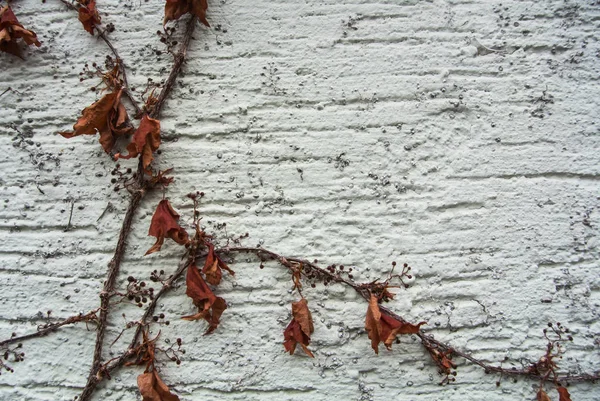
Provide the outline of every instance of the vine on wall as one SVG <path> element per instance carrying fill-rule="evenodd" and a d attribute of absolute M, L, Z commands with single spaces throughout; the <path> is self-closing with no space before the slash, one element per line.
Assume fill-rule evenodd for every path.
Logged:
<path fill-rule="evenodd" d="M 157 344 L 158 335 L 151 339 L 149 327 L 155 324 L 168 324 L 163 314 L 154 315 L 157 302 L 171 290 L 175 281 L 185 274 L 186 292 L 198 313 L 180 318 L 190 321 L 205 321 L 207 325 L 205 334 L 218 333 L 218 327 L 228 303 L 214 292 L 223 279 L 223 272 L 235 274 L 225 261 L 225 257 L 239 253 L 255 254 L 260 260 L 260 269 L 269 260 L 275 261 L 289 271 L 293 290 L 298 294 L 299 300 L 291 304 L 292 318 L 282 335 L 283 349 L 293 355 L 299 346 L 308 357 L 315 357 L 309 347 L 314 328 L 308 301 L 303 292 L 305 284 L 345 285 L 356 291 L 367 303 L 365 327 L 374 352 L 378 354 L 381 342 L 389 351 L 400 335 L 416 335 L 442 377 L 440 384 L 449 384 L 457 379 L 457 357 L 499 376 L 520 376 L 540 382 L 536 396 L 538 401 L 549 401 L 548 386 L 555 387 L 561 401 L 571 401 L 567 385 L 576 382 L 594 382 L 600 378 L 598 372 L 575 375 L 561 374 L 558 363 L 565 351 L 563 344 L 572 340 L 569 330 L 559 323 L 551 323 L 542 331 L 547 345 L 539 360 L 522 369 L 508 368 L 481 360 L 446 343 L 437 340 L 421 327 L 427 322 L 411 323 L 383 305 L 394 298 L 394 290 L 406 287 L 412 278 L 410 265 L 404 264 L 399 269 L 394 261 L 387 278 L 359 284 L 353 280 L 352 269 L 341 265 L 319 266 L 317 261 L 285 256 L 261 247 L 245 247 L 241 244 L 248 233 L 238 238 L 227 238 L 227 246 L 218 247 L 215 238 L 201 229 L 199 204 L 204 194 L 199 192 L 187 195 L 194 207 L 192 234 L 179 224 L 179 215 L 165 196 L 168 186 L 173 180 L 171 168 L 161 172 L 152 163 L 161 143 L 160 128 L 160 113 L 181 70 L 198 20 L 208 28 L 207 0 L 166 0 L 163 23 L 187 19 L 182 43 L 169 42 L 169 50 L 174 57 L 170 73 L 156 96 L 157 87 L 149 85 L 142 95 L 143 104 L 139 105 L 128 85 L 125 65 L 108 36 L 116 29 L 111 23 L 103 27 L 94 0 L 61 1 L 76 13 L 85 30 L 103 40 L 113 54 L 106 59 L 105 71 L 96 65 L 86 70 L 88 75 L 100 78 L 103 96 L 82 111 L 71 132 L 60 132 L 65 139 L 83 135 L 97 135 L 103 149 L 113 160 L 138 158 L 137 171 L 122 171 L 118 162 L 113 171 L 112 182 L 117 190 L 123 188 L 130 193 L 129 203 L 100 296 L 100 306 L 95 310 L 54 322 L 50 319 L 35 332 L 20 336 L 15 334 L 0 343 L 3 354 L 0 365 L 5 372 L 14 372 L 13 363 L 24 360 L 23 342 L 50 334 L 65 326 L 83 322 L 88 326 L 95 326 L 96 336 L 92 366 L 79 400 L 89 400 L 100 383 L 124 366 L 142 366 L 145 370 L 138 376 L 137 383 L 144 401 L 175 401 L 180 400 L 163 381 L 155 364 L 159 354 L 180 365 L 184 351 L 181 338 L 168 348 L 162 349 Z M 182 246 L 182 260 L 175 272 L 169 275 L 158 269 L 150 273 L 150 282 L 160 285 L 157 290 L 145 281 L 128 276 L 125 292 L 115 289 L 134 215 L 148 191 L 163 190 L 163 198 L 157 206 L 150 224 L 148 235 L 157 238 L 145 255 L 160 251 L 165 240 L 171 240 Z M 116 357 L 105 361 L 104 351 L 107 320 L 115 305 L 123 301 L 133 303 L 144 309 L 142 316 L 126 328 L 135 329 L 127 348 Z M 8 4 L 0 9 L 0 51 L 23 58 L 21 44 L 40 46 L 36 34 L 19 23 L 11 8 Z M 167 42 L 176 29 L 166 27 L 160 41 Z M 128 113 L 124 100 L 134 109 L 133 120 L 139 120 L 136 127 Z M 123 150 L 118 145 L 122 137 L 130 140 Z"/>

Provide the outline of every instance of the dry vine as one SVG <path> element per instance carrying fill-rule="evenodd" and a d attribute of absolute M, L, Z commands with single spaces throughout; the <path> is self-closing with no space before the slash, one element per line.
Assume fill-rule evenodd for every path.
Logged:
<path fill-rule="evenodd" d="M 163 285 L 156 293 L 131 276 L 126 293 L 118 293 L 115 288 L 134 216 L 146 194 L 157 187 L 165 188 L 172 180 L 167 171 L 152 170 L 152 156 L 160 144 L 160 124 L 157 120 L 181 71 L 198 20 L 206 25 L 206 0 L 196 0 L 195 8 L 184 0 L 168 1 L 165 10 L 165 22 L 177 19 L 190 12 L 182 42 L 174 58 L 170 73 L 157 97 L 151 93 L 143 106 L 139 106 L 127 84 L 126 66 L 107 35 L 115 28 L 110 24 L 102 30 L 94 0 L 80 0 L 76 3 L 59 0 L 77 13 L 85 29 L 103 40 L 114 56 L 112 71 L 98 73 L 111 92 L 86 109 L 71 133 L 61 133 L 64 137 L 101 133 L 100 141 L 107 153 L 113 152 L 114 136 L 133 133 L 133 128 L 120 101 L 121 94 L 126 95 L 135 111 L 135 117 L 141 121 L 125 154 L 116 153 L 115 158 L 139 157 L 137 171 L 129 177 L 118 172 L 121 182 L 131 195 L 100 297 L 100 306 L 96 310 L 39 326 L 36 332 L 20 336 L 14 335 L 0 343 L 6 361 L 12 355 L 15 363 L 23 359 L 22 342 L 47 335 L 65 326 L 82 322 L 96 324 L 96 339 L 93 358 L 86 384 L 78 400 L 90 400 L 99 384 L 120 368 L 131 365 L 145 365 L 145 372 L 138 377 L 138 384 L 144 400 L 179 400 L 162 381 L 154 367 L 157 352 L 156 339 L 149 339 L 149 326 L 161 318 L 153 315 L 159 300 L 173 288 L 176 281 L 186 273 L 187 294 L 198 308 L 198 314 L 183 317 L 188 320 L 206 320 L 209 324 L 207 334 L 217 329 L 221 315 L 227 306 L 223 299 L 214 295 L 207 282 L 215 287 L 220 283 L 223 270 L 235 274 L 224 261 L 225 256 L 241 253 L 253 254 L 262 262 L 274 260 L 290 272 L 293 285 L 301 300 L 292 304 L 293 318 L 284 333 L 284 348 L 293 355 L 298 343 L 308 356 L 314 356 L 308 347 L 313 328 L 308 302 L 303 294 L 303 284 L 321 282 L 327 285 L 336 284 L 350 287 L 368 302 L 365 327 L 375 353 L 382 342 L 389 350 L 398 336 L 404 334 L 416 335 L 443 377 L 441 384 L 455 381 L 457 366 L 454 360 L 459 357 L 491 373 L 507 376 L 520 376 L 539 381 L 538 400 L 548 400 L 544 385 L 551 382 L 556 388 L 562 401 L 570 401 L 570 396 L 565 386 L 569 383 L 600 380 L 600 373 L 560 375 L 557 361 L 564 352 L 561 344 L 572 339 L 567 328 L 558 323 L 543 331 L 548 345 L 538 361 L 523 369 L 507 368 L 487 362 L 438 340 L 419 327 L 425 323 L 413 324 L 381 304 L 394 298 L 393 289 L 407 286 L 405 279 L 411 279 L 411 268 L 404 264 L 400 273 L 394 273 L 396 262 L 386 279 L 363 283 L 354 282 L 351 270 L 335 264 L 324 268 L 306 259 L 284 256 L 265 248 L 240 246 L 241 238 L 233 240 L 234 246 L 216 247 L 212 237 L 201 229 L 198 207 L 202 193 L 188 195 L 194 204 L 194 234 L 191 238 L 178 222 L 179 217 L 166 198 L 159 203 L 151 223 L 150 234 L 157 237 L 157 242 L 147 253 L 158 252 L 165 239 L 169 238 L 186 247 L 178 268 L 167 278 L 155 271 L 151 279 Z M 150 297 L 143 315 L 130 326 L 135 328 L 127 349 L 116 357 L 104 362 L 103 355 L 108 317 L 114 304 L 110 302 L 117 296 L 132 299 Z M 23 29 L 11 12 L 2 10 L 2 29 Z M 24 30 L 23 38 L 29 45 L 38 43 L 34 32 Z M 161 350 L 179 363 L 177 355 L 182 342 L 178 340 L 178 349 Z M 16 53 L 12 41 L 0 50 Z M 0 367 L 13 372 L 7 362 L 0 362 Z M 90 115 L 103 112 L 99 122 Z M 201 270 L 195 263 L 200 260 L 204 262 Z"/>

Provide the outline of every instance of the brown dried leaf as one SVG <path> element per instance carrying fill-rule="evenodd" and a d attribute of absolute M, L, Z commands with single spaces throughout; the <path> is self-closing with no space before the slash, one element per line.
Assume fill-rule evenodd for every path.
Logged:
<path fill-rule="evenodd" d="M 100 135 L 99 141 L 106 153 L 110 153 L 114 146 L 117 136 L 128 134 L 133 131 L 126 110 L 121 101 L 122 89 L 105 95 L 103 97 L 82 111 L 82 115 L 78 120 L 73 127 L 74 132 L 59 132 L 63 137 L 70 138 L 81 135 L 95 135 L 98 131 Z"/>
<path fill-rule="evenodd" d="M 138 376 L 137 381 L 139 389 L 144 401 L 180 401 L 179 397 L 171 393 L 169 389 L 159 376 L 155 369 L 154 371 L 144 373 Z"/>
<path fill-rule="evenodd" d="M 178 224 L 179 215 L 171 206 L 168 200 L 165 199 L 160 201 L 153 216 L 149 230 L 148 235 L 153 236 L 157 238 L 156 242 L 146 253 L 146 255 L 159 251 L 163 244 L 165 238 L 170 238 L 179 244 L 184 245 L 190 241 L 187 232 Z"/>
<path fill-rule="evenodd" d="M 137 130 L 134 134 L 132 141 L 127 147 L 128 155 L 115 154 L 115 158 L 129 159 L 133 157 L 137 157 L 141 153 L 143 169 L 147 169 L 153 159 L 153 154 L 159 147 L 161 142 L 160 133 L 160 121 L 144 115 Z"/>
<path fill-rule="evenodd" d="M 165 9 L 165 15 L 163 25 L 172 20 L 176 20 L 186 13 L 190 13 L 196 16 L 205 26 L 210 27 L 210 26 L 206 18 L 206 13 L 208 6 L 208 0 L 166 0 Z"/>
<path fill-rule="evenodd" d="M 559 394 L 559 401 L 571 401 L 570 395 L 567 389 L 567 388 L 560 386 L 556 388 Z"/>
<path fill-rule="evenodd" d="M 314 331 L 313 323 L 311 313 L 307 306 L 307 302 L 304 298 L 299 301 L 292 303 L 292 314 L 293 318 L 287 327 L 284 332 L 284 348 L 293 355 L 297 344 L 300 344 L 306 354 L 314 359 L 314 356 L 311 351 L 307 348 L 310 342 L 310 336 Z"/>
<path fill-rule="evenodd" d="M 378 345 L 381 340 L 380 338 L 380 334 L 382 330 L 380 321 L 381 317 L 381 313 L 379 307 L 377 297 L 372 294 L 366 316 L 365 325 L 365 329 L 367 330 L 369 339 L 371 339 L 371 345 L 377 355 L 378 353 Z"/>
<path fill-rule="evenodd" d="M 101 19 L 96 8 L 96 4 L 95 0 L 90 0 L 88 1 L 82 1 L 80 6 L 78 10 L 79 16 L 78 18 L 83 25 L 84 29 L 93 35 L 94 28 L 101 23 Z"/>
<path fill-rule="evenodd" d="M 227 307 L 226 303 L 224 299 L 216 296 L 208 286 L 195 265 L 189 265 L 186 277 L 186 293 L 193 301 L 194 305 L 198 307 L 198 313 L 192 315 L 181 317 L 185 320 L 197 320 L 204 319 L 210 324 L 205 334 L 210 334 L 217 328 L 220 322 L 220 318 L 222 314 Z"/>
<path fill-rule="evenodd" d="M 547 394 L 543 389 L 540 389 L 537 394 L 537 401 L 551 401 L 551 400 Z"/>
<path fill-rule="evenodd" d="M 24 29 L 22 25 L 19 23 L 10 6 L 6 6 L 0 9 L 0 51 L 9 53 L 21 58 L 23 59 L 21 49 L 17 43 L 17 39 L 23 39 L 28 46 L 33 44 L 40 48 L 41 44 L 37 39 L 37 36 L 33 31 Z"/>
<path fill-rule="evenodd" d="M 222 278 L 222 269 L 227 270 L 231 275 L 235 274 L 221 258 L 217 254 L 214 249 L 214 245 L 209 243 L 208 246 L 208 254 L 202 272 L 205 274 L 207 282 L 213 285 L 218 285 Z"/>
<path fill-rule="evenodd" d="M 419 332 L 420 328 L 426 322 L 421 322 L 416 325 L 399 321 L 384 313 L 379 309 L 378 299 L 375 295 L 371 295 L 369 305 L 366 316 L 365 325 L 373 349 L 377 355 L 379 342 L 383 342 L 389 351 L 398 334 L 415 334 Z"/>

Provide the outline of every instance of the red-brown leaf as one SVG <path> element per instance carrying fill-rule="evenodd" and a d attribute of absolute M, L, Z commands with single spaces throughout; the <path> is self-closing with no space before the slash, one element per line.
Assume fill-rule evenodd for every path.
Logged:
<path fill-rule="evenodd" d="M 161 142 L 160 133 L 160 121 L 144 115 L 137 130 L 135 132 L 133 136 L 132 141 L 127 147 L 128 155 L 116 154 L 115 158 L 129 159 L 133 157 L 136 157 L 141 154 L 143 168 L 147 169 L 153 159 L 153 154 L 159 147 Z"/>
<path fill-rule="evenodd" d="M 179 397 L 171 393 L 169 389 L 159 376 L 155 370 L 144 373 L 138 376 L 137 381 L 139 389 L 144 401 L 180 401 Z"/>
<path fill-rule="evenodd" d="M 208 286 L 195 265 L 189 265 L 186 277 L 186 294 L 192 299 L 194 304 L 198 309 L 197 314 L 181 317 L 186 320 L 197 320 L 204 319 L 210 324 L 205 334 L 210 334 L 217 328 L 220 322 L 220 318 L 222 314 L 227 307 L 224 299 L 216 296 Z"/>
<path fill-rule="evenodd" d="M 416 325 L 399 321 L 384 313 L 380 310 L 377 297 L 372 294 L 366 316 L 365 325 L 365 329 L 367 330 L 369 339 L 371 339 L 371 346 L 377 355 L 379 342 L 383 342 L 389 351 L 398 334 L 415 334 L 419 332 L 420 328 L 426 322 L 421 322 Z"/>
<path fill-rule="evenodd" d="M 571 401 L 570 395 L 567 389 L 567 388 L 560 386 L 556 388 L 559 394 L 559 401 Z"/>
<path fill-rule="evenodd" d="M 157 239 L 156 243 L 146 252 L 146 255 L 159 251 L 163 244 L 165 238 L 170 238 L 179 244 L 184 245 L 190 241 L 187 232 L 178 224 L 179 215 L 171 206 L 168 200 L 165 199 L 160 201 L 153 216 L 149 230 L 148 235 L 156 237 Z"/>
<path fill-rule="evenodd" d="M 95 0 L 89 0 L 86 4 L 82 4 L 78 9 L 79 17 L 80 22 L 83 24 L 84 29 L 93 35 L 94 28 L 101 23 L 101 19 L 96 8 L 96 4 Z"/>
<path fill-rule="evenodd" d="M 206 13 L 208 6 L 208 0 L 166 0 L 165 9 L 165 15 L 163 23 L 164 25 L 169 21 L 179 19 L 183 14 L 190 13 L 196 16 L 205 26 L 210 27 L 210 26 L 206 18 Z"/>
<path fill-rule="evenodd" d="M 17 39 L 23 39 L 27 45 L 35 45 L 40 48 L 41 44 L 38 40 L 36 35 L 33 31 L 24 29 L 24 27 L 19 23 L 10 6 L 6 6 L 0 9 L 0 51 L 9 53 L 21 58 L 24 58 L 22 56 L 21 49 L 17 43 Z"/>
<path fill-rule="evenodd" d="M 297 344 L 300 344 L 304 351 L 307 355 L 314 358 L 314 356 L 311 351 L 307 348 L 310 342 L 310 336 L 314 331 L 313 323 L 311 313 L 307 306 L 307 302 L 304 298 L 299 301 L 292 303 L 292 314 L 293 318 L 284 331 L 284 348 L 293 356 Z"/>
<path fill-rule="evenodd" d="M 70 138 L 81 135 L 95 135 L 98 131 L 100 135 L 99 141 L 106 153 L 110 153 L 114 146 L 117 136 L 119 136 L 131 133 L 133 129 L 130 124 L 126 110 L 121 101 L 122 90 L 107 94 L 82 111 L 82 115 L 78 120 L 73 127 L 74 132 L 59 132 L 63 137 Z"/>
<path fill-rule="evenodd" d="M 540 389 L 537 394 L 537 401 L 551 401 L 551 400 L 547 394 L 543 389 Z"/>
<path fill-rule="evenodd" d="M 227 270 L 231 275 L 235 274 L 216 253 L 213 244 L 208 244 L 208 252 L 206 260 L 202 272 L 205 274 L 207 282 L 213 285 L 218 285 L 222 278 L 222 269 Z"/>

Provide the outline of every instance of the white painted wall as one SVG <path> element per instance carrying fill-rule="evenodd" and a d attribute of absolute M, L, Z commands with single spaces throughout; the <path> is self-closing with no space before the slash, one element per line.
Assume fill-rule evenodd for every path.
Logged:
<path fill-rule="evenodd" d="M 431 334 L 490 362 L 510 357 L 505 366 L 535 361 L 544 352 L 543 327 L 550 321 L 562 321 L 576 336 L 560 366 L 571 372 L 598 370 L 600 333 L 599 314 L 598 237 L 600 224 L 599 35 L 600 8 L 596 1 L 445 1 L 225 0 L 211 2 L 208 17 L 213 29 L 199 28 L 189 52 L 189 63 L 162 115 L 163 141 L 160 168 L 174 167 L 175 181 L 167 195 L 189 224 L 192 206 L 184 195 L 197 189 L 206 193 L 201 210 L 208 230 L 223 236 L 213 225 L 226 222 L 229 235 L 251 233 L 247 245 L 261 244 L 285 254 L 356 267 L 358 280 L 369 281 L 386 274 L 392 260 L 411 263 L 417 276 L 413 287 L 400 293 L 390 307 L 411 321 L 428 320 Z M 83 108 L 99 97 L 89 89 L 96 81 L 78 82 L 84 63 L 101 62 L 109 52 L 103 43 L 83 30 L 74 13 L 58 2 L 23 0 L 12 5 L 22 24 L 36 31 L 44 46 L 27 51 L 26 61 L 0 54 L 0 93 L 11 87 L 0 99 L 1 192 L 0 337 L 34 331 L 47 309 L 57 318 L 94 310 L 126 205 L 126 193 L 115 193 L 109 182 L 113 164 L 93 137 L 66 140 L 55 133 L 70 128 Z M 375 356 L 363 329 L 366 304 L 348 289 L 333 287 L 305 291 L 315 319 L 314 359 L 284 354 L 281 334 L 290 317 L 292 296 L 288 273 L 271 263 L 261 271 L 255 258 L 238 257 L 235 279 L 227 278 L 218 291 L 230 304 L 215 335 L 203 337 L 204 324 L 178 319 L 194 310 L 182 287 L 166 298 L 160 307 L 172 324 L 160 328 L 162 340 L 182 337 L 187 352 L 181 365 L 161 362 L 162 376 L 184 400 L 532 400 L 535 382 L 504 380 L 498 389 L 494 378 L 460 361 L 456 385 L 440 387 L 436 369 L 415 339 L 408 337 L 391 351 Z M 85 382 L 96 336 L 80 325 L 25 344 L 26 361 L 14 365 L 15 373 L 0 375 L 0 400 L 69 400 L 79 393 Z M 171 63 L 155 31 L 161 29 L 163 1 L 99 1 L 103 22 L 116 24 L 112 39 L 126 61 L 132 84 L 140 94 L 148 78 L 164 79 Z M 155 240 L 145 235 L 160 193 L 147 197 L 137 217 L 120 280 L 121 289 L 128 274 L 145 279 L 153 269 L 175 270 L 181 248 L 169 242 L 158 255 L 142 256 Z M 142 370 L 126 368 L 98 391 L 96 400 L 138 400 L 135 378 Z M 125 304 L 112 314 L 109 342 L 142 311 Z M 599 400 L 600 387 L 582 384 L 570 388 L 574 401 Z M 109 351 L 116 356 L 129 340 L 128 332 Z M 75 201 L 71 231 L 65 232 L 71 201 Z"/>

